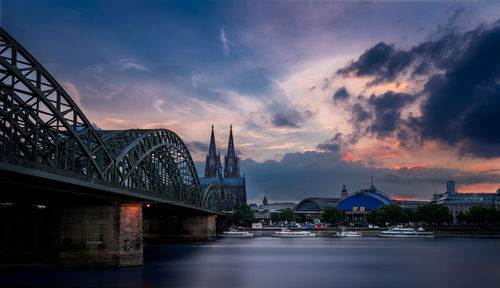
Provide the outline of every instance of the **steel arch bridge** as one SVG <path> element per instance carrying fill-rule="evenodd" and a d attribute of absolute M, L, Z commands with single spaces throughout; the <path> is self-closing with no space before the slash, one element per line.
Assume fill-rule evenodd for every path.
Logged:
<path fill-rule="evenodd" d="M 199 180 L 192 158 L 186 146 L 177 134 L 167 129 L 142 130 L 138 129 L 106 131 L 96 130 L 69 95 L 35 58 L 4 30 L 0 28 L 0 151 L 4 160 L 19 163 L 34 163 L 49 167 L 55 171 L 60 170 L 70 172 L 79 177 L 84 176 L 87 180 L 121 187 L 127 190 L 139 191 L 145 195 L 215 211 L 222 209 L 218 190 L 201 191 Z"/>

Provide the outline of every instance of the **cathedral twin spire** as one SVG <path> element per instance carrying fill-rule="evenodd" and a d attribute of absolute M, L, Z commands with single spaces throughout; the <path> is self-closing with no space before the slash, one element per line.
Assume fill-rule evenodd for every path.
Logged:
<path fill-rule="evenodd" d="M 211 137 L 210 140 L 209 153 L 206 157 L 205 176 L 207 178 L 218 177 L 222 176 L 222 167 L 220 159 L 220 152 L 216 155 L 216 149 L 214 133 L 214 126 L 212 125 Z M 230 132 L 227 153 L 224 158 L 224 178 L 233 178 L 240 177 L 238 158 L 235 152 L 234 142 L 232 130 L 232 125 L 230 125 Z"/>
<path fill-rule="evenodd" d="M 211 137 L 210 140 L 209 153 L 206 157 L 205 176 L 207 178 L 223 176 L 221 174 L 222 165 L 221 167 L 220 155 L 220 151 L 218 155 L 216 152 L 216 149 L 214 133 L 214 126 L 212 125 Z"/>

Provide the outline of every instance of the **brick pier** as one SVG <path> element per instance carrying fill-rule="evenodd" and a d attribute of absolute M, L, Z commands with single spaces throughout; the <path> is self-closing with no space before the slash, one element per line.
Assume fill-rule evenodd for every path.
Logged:
<path fill-rule="evenodd" d="M 69 206 L 63 208 L 63 215 L 61 220 L 60 231 L 61 250 L 59 254 L 61 260 L 68 262 L 84 264 L 94 264 L 120 266 L 142 265 L 143 257 L 142 205 L 134 204 L 115 204 L 108 206 Z"/>

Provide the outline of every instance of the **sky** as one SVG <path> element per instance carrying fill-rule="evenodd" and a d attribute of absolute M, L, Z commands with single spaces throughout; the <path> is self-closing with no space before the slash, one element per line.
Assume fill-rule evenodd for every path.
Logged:
<path fill-rule="evenodd" d="M 373 174 L 376 187 L 393 197 L 409 199 L 430 199 L 433 193 L 445 192 L 445 182 L 451 178 L 456 181 L 459 192 L 495 192 L 500 186 L 500 4 L 492 2 L 428 1 L 405 2 L 263 1 L 37 1 L 16 0 L 1 2 L 0 25 L 28 50 L 55 77 L 81 108 L 89 120 L 101 129 L 166 128 L 175 131 L 189 147 L 200 176 L 204 173 L 204 160 L 207 153 L 211 124 L 215 127 L 216 144 L 224 155 L 231 123 L 242 170 L 247 179 L 248 201 L 260 201 L 265 194 L 270 201 L 300 200 L 310 196 L 339 197 L 343 183 L 350 193 L 369 186 Z"/>

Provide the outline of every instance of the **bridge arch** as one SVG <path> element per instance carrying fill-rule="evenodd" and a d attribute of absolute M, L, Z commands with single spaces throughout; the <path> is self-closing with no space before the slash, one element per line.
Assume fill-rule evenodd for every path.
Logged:
<path fill-rule="evenodd" d="M 2 153 L 17 159 L 22 159 L 84 174 L 96 179 L 111 180 L 113 162 L 111 156 L 89 121 L 77 105 L 60 85 L 40 63 L 14 39 L 0 27 L 0 114 L 0 147 Z"/>
<path fill-rule="evenodd" d="M 118 131 L 104 131 L 100 132 L 107 148 L 111 151 L 114 158 L 115 176 L 114 181 L 126 187 L 142 189 L 146 193 L 176 201 L 205 206 L 205 203 L 200 191 L 200 184 L 193 161 L 187 148 L 180 137 L 172 131 L 167 129 L 155 129 L 151 130 L 141 129 Z"/>
<path fill-rule="evenodd" d="M 203 198 L 207 208 L 216 211 L 221 211 L 222 209 L 222 203 L 220 195 L 219 187 L 215 185 L 211 184 L 207 186 L 203 192 Z"/>
<path fill-rule="evenodd" d="M 191 156 L 186 146 L 177 134 L 167 129 L 144 130 L 138 129 L 129 130 L 97 131 L 69 95 L 44 67 L 23 47 L 0 27 L 0 153 L 3 158 L 14 159 L 16 163 L 21 162 L 40 164 L 86 176 L 101 183 L 119 185 L 136 190 L 140 189 L 142 193 L 168 200 L 185 203 L 200 207 L 220 207 L 220 197 L 216 189 L 206 195 L 202 193 L 197 173 Z"/>

